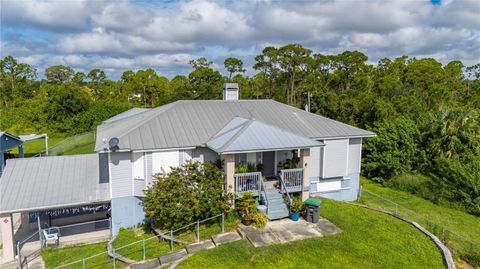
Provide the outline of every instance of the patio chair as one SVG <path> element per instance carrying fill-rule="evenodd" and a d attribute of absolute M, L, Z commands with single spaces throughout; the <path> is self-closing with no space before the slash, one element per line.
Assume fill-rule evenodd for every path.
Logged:
<path fill-rule="evenodd" d="M 57 227 L 51 227 L 43 230 L 43 234 L 45 239 L 45 246 L 49 245 L 48 244 L 48 242 L 54 241 L 57 246 L 59 245 L 60 231 L 61 230 Z"/>

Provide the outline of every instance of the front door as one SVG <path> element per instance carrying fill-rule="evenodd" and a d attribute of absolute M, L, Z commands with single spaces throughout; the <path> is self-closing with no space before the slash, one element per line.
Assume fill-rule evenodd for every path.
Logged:
<path fill-rule="evenodd" d="M 276 167 L 275 158 L 275 151 L 272 151 L 268 152 L 263 152 L 262 160 L 263 162 L 263 170 L 262 172 L 264 176 L 275 176 L 275 165 Z"/>

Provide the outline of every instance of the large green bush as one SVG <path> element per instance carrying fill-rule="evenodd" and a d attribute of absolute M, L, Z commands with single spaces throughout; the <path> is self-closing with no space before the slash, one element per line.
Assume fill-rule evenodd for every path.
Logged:
<path fill-rule="evenodd" d="M 415 170 L 424 165 L 426 161 L 425 152 L 421 147 L 421 132 L 413 121 L 403 117 L 399 117 L 391 121 L 383 121 L 375 124 L 372 131 L 376 133 L 377 137 L 366 139 L 364 144 L 363 159 L 362 157 L 363 174 L 370 178 L 380 177 L 387 180 L 394 176 L 407 172 Z"/>
<path fill-rule="evenodd" d="M 185 165 L 175 168 L 165 177 L 158 175 L 154 184 L 145 191 L 144 208 L 147 217 L 152 217 L 157 227 L 168 230 L 179 228 L 199 220 L 205 219 L 229 210 L 230 206 L 230 201 L 229 197 L 224 189 L 224 180 L 222 171 L 212 163 L 187 162 Z"/>

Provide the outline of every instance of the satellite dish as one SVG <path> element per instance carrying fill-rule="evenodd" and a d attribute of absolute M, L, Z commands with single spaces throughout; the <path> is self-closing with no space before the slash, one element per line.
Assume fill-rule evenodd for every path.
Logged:
<path fill-rule="evenodd" d="M 117 137 L 114 137 L 109 140 L 109 149 L 112 150 L 117 150 L 119 147 L 118 148 L 119 140 Z"/>

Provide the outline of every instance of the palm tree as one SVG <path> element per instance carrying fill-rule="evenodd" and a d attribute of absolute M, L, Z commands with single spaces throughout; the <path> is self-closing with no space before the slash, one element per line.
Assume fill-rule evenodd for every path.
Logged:
<path fill-rule="evenodd" d="M 452 109 L 449 108 L 441 110 L 433 116 L 427 127 L 428 128 L 425 133 L 425 139 L 429 153 L 434 157 L 443 157 L 450 158 L 455 155 L 463 152 L 472 150 L 479 151 L 480 145 L 480 126 L 478 121 L 478 117 L 472 110 Z"/>

